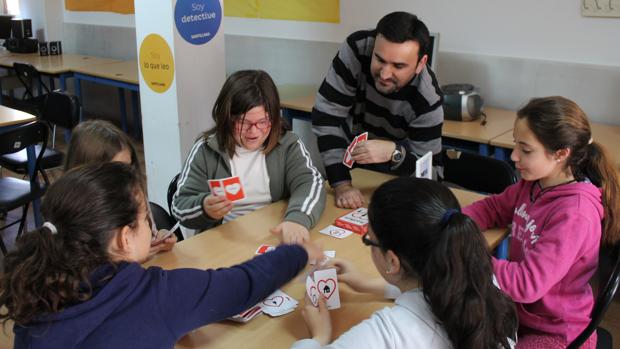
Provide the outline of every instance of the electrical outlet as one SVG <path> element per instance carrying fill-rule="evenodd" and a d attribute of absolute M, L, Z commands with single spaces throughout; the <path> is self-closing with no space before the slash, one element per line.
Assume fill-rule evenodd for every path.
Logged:
<path fill-rule="evenodd" d="M 581 0 L 581 12 L 582 16 L 587 17 L 616 17 L 620 18 L 620 0 Z"/>

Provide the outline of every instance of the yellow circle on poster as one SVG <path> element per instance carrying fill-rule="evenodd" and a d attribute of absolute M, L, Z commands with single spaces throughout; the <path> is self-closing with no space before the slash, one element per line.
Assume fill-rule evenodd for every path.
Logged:
<path fill-rule="evenodd" d="M 140 47 L 139 57 L 140 69 L 143 77 L 148 86 L 154 91 L 158 93 L 162 93 L 168 90 L 171 85 L 174 78 L 174 59 L 169 46 L 163 37 L 157 34 L 150 34 L 144 38 Z"/>

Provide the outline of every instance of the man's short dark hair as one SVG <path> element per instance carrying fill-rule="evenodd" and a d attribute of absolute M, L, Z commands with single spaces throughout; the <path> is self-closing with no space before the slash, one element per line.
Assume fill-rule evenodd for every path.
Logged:
<path fill-rule="evenodd" d="M 417 16 L 407 12 L 393 12 L 386 15 L 378 22 L 376 29 L 377 33 L 380 34 L 389 41 L 395 43 L 401 43 L 412 40 L 417 42 L 419 46 L 418 60 L 426 54 L 427 54 L 430 46 L 430 35 L 427 27 Z"/>

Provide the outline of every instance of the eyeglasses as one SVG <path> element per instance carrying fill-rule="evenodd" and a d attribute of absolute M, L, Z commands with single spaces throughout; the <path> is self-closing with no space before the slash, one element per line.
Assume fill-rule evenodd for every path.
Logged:
<path fill-rule="evenodd" d="M 372 240 L 368 237 L 368 233 L 365 233 L 362 237 L 362 241 L 364 245 L 368 246 L 372 246 L 381 248 L 382 247 L 380 243 Z"/>
<path fill-rule="evenodd" d="M 243 121 L 242 123 L 238 122 L 236 124 L 237 127 L 241 129 L 241 131 L 246 132 L 248 131 L 254 126 L 260 130 L 264 130 L 271 126 L 271 122 L 268 118 L 264 118 L 256 122 L 251 122 Z"/>

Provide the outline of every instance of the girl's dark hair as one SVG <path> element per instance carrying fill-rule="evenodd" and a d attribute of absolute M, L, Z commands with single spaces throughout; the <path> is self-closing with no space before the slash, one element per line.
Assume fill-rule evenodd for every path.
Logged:
<path fill-rule="evenodd" d="M 110 122 L 102 120 L 88 120 L 77 125 L 73 130 L 71 139 L 67 151 L 64 170 L 66 171 L 78 166 L 105 162 L 109 162 L 120 152 L 126 150 L 130 152 L 133 167 L 137 170 L 142 173 L 140 163 L 138 160 L 136 151 L 132 141 L 126 134 Z"/>
<path fill-rule="evenodd" d="M 429 53 L 430 45 L 430 34 L 427 27 L 416 15 L 406 12 L 399 11 L 386 14 L 378 23 L 376 29 L 377 33 L 382 35 L 387 40 L 394 43 L 403 43 L 407 41 L 415 41 L 419 44 L 418 60 Z"/>
<path fill-rule="evenodd" d="M 235 142 L 234 135 L 236 122 L 243 122 L 246 113 L 254 107 L 263 106 L 268 114 L 271 124 L 271 131 L 264 145 L 264 153 L 267 154 L 275 148 L 283 132 L 285 132 L 286 124 L 282 119 L 280 113 L 280 101 L 277 89 L 272 79 L 266 72 L 259 70 L 242 70 L 234 73 L 227 78 L 217 98 L 212 111 L 212 115 L 216 126 L 204 133 L 205 140 L 212 134 L 216 135 L 219 147 L 224 150 L 232 157 L 235 151 Z"/>
<path fill-rule="evenodd" d="M 420 280 L 424 295 L 434 314 L 446 331 L 455 348 L 495 349 L 499 347 L 510 348 L 508 338 L 514 339 L 518 325 L 514 303 L 493 284 L 493 273 L 490 254 L 486 242 L 477 225 L 467 216 L 461 213 L 459 203 L 450 190 L 441 184 L 427 179 L 409 178 L 397 178 L 381 185 L 372 196 L 369 207 L 369 222 L 383 251 L 392 250 L 399 258 L 405 274 Z"/>
<path fill-rule="evenodd" d="M 140 173 L 122 163 L 111 162 L 102 164 L 82 166 L 68 172 L 50 186 L 44 198 L 41 209 L 44 219 L 56 227 L 57 233 L 53 234 L 49 227 L 43 227 L 24 235 L 17 241 L 16 248 L 5 256 L 3 274 L 0 278 L 0 318 L 4 324 L 9 319 L 20 325 L 25 325 L 42 315 L 59 312 L 68 306 L 88 300 L 92 294 L 90 275 L 98 267 L 108 263 L 114 264 L 108 253 L 108 247 L 117 230 L 125 226 L 135 227 L 139 211 L 145 209 L 143 183 Z"/>
<path fill-rule="evenodd" d="M 535 98 L 517 112 L 517 118 L 526 120 L 529 128 L 543 145 L 549 153 L 553 153 L 561 149 L 570 149 L 570 154 L 564 170 L 570 171 L 577 180 L 589 179 L 592 183 L 601 188 L 603 192 L 602 199 L 605 212 L 603 222 L 603 243 L 607 245 L 615 245 L 620 239 L 620 196 L 619 177 L 618 172 L 606 149 L 593 139 L 589 122 L 585 112 L 574 102 L 566 98 L 558 96 Z"/>

